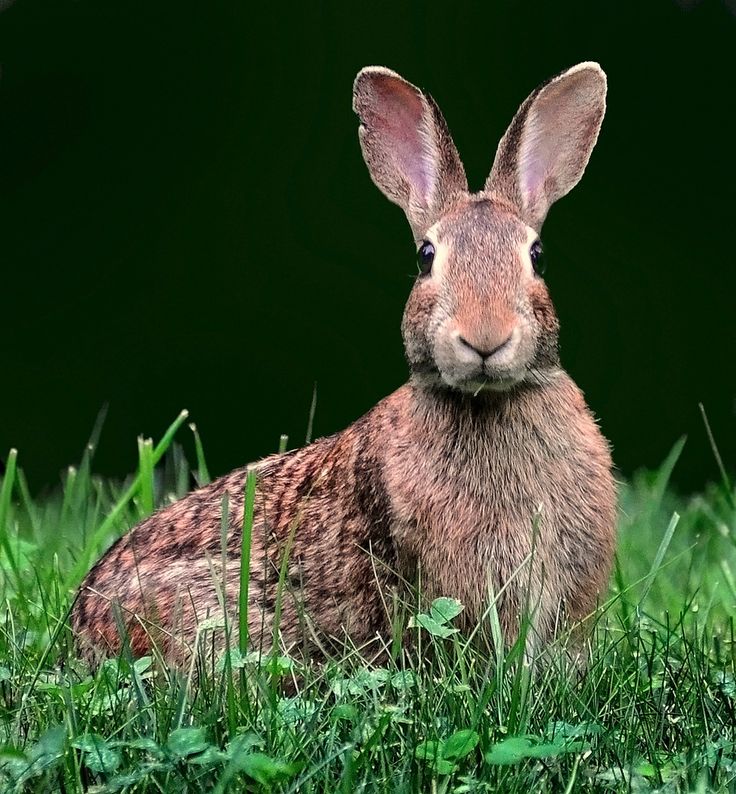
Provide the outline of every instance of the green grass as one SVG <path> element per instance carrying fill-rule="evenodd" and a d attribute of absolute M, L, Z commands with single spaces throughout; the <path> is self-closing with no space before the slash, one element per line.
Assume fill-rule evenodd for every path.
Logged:
<path fill-rule="evenodd" d="M 736 494 L 727 479 L 692 498 L 678 498 L 667 485 L 681 445 L 657 471 L 640 473 L 622 487 L 618 558 L 610 595 L 597 616 L 586 675 L 570 674 L 564 653 L 554 649 L 531 670 L 526 661 L 522 642 L 490 656 L 452 628 L 461 605 L 449 598 L 427 606 L 409 622 L 412 641 L 403 645 L 398 629 L 391 664 L 371 667 L 353 651 L 320 667 L 303 667 L 299 660 L 247 653 L 242 624 L 230 654 L 212 671 L 168 671 L 156 658 L 110 660 L 93 674 L 76 658 L 66 619 L 73 590 L 95 557 L 115 538 L 157 506 L 183 496 L 193 483 L 210 478 L 199 434 L 187 439 L 183 413 L 157 444 L 141 440 L 139 470 L 123 484 L 94 477 L 91 460 L 100 435 L 98 426 L 78 468 L 69 468 L 57 493 L 34 500 L 11 452 L 0 491 L 0 791 L 190 792 L 229 791 L 355 792 L 360 791 L 479 792 L 595 791 L 674 792 L 736 791 L 736 672 L 734 668 L 734 616 L 736 612 Z M 193 470 L 173 437 L 193 448 Z M 487 620 L 493 635 L 501 631 L 491 608 Z"/>

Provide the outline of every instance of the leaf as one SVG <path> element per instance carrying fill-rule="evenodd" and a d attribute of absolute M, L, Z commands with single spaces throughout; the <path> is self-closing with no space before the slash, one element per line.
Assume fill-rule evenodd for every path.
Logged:
<path fill-rule="evenodd" d="M 725 695 L 731 699 L 736 699 L 736 682 L 732 674 L 726 671 L 718 671 L 714 677 L 714 682 L 720 689 L 723 693 Z"/>
<path fill-rule="evenodd" d="M 279 759 L 274 759 L 262 753 L 251 753 L 241 756 L 236 763 L 239 769 L 262 785 L 266 785 L 287 779 L 296 772 L 296 766 Z"/>
<path fill-rule="evenodd" d="M 485 757 L 486 763 L 497 765 L 504 765 L 515 764 L 528 757 L 532 743 L 527 737 L 511 737 L 493 745 Z"/>
<path fill-rule="evenodd" d="M 460 614 L 464 608 L 463 604 L 457 599 L 446 597 L 441 597 L 434 600 L 430 608 L 430 616 L 439 623 L 446 623 L 452 620 Z"/>
<path fill-rule="evenodd" d="M 455 769 L 455 764 L 450 760 L 444 756 L 445 750 L 445 742 L 429 740 L 419 744 L 415 749 L 415 757 L 424 761 L 432 770 L 441 775 L 450 775 Z"/>
<path fill-rule="evenodd" d="M 117 770 L 121 762 L 121 755 L 119 751 L 110 746 L 104 738 L 95 734 L 85 734 L 72 742 L 72 746 L 82 751 L 82 763 L 93 772 L 97 773 L 112 774 Z"/>
<path fill-rule="evenodd" d="M 335 720 L 343 719 L 351 721 L 357 718 L 358 714 L 358 710 L 353 704 L 342 704 L 335 706 L 332 710 L 331 715 Z"/>
<path fill-rule="evenodd" d="M 117 791 L 131 787 L 143 780 L 152 773 L 160 770 L 167 769 L 167 765 L 159 763 L 140 765 L 135 771 L 116 776 L 110 780 L 104 791 Z"/>
<path fill-rule="evenodd" d="M 225 617 L 220 615 L 206 618 L 197 623 L 197 630 L 201 635 L 208 631 L 215 631 L 226 627 Z"/>
<path fill-rule="evenodd" d="M 575 752 L 581 752 L 590 748 L 590 744 L 586 742 L 567 739 L 561 735 L 551 742 L 546 742 L 535 736 L 513 736 L 493 745 L 485 757 L 487 764 L 502 765 L 514 764 L 528 758 L 547 758 Z"/>
<path fill-rule="evenodd" d="M 471 729 L 464 729 L 455 732 L 445 741 L 442 755 L 446 759 L 459 759 L 464 757 L 473 751 L 477 745 L 480 738 L 477 732 Z"/>
<path fill-rule="evenodd" d="M 657 778 L 658 770 L 652 763 L 645 760 L 641 760 L 636 766 L 633 771 L 638 775 L 645 777 Z"/>
<path fill-rule="evenodd" d="M 228 757 L 235 760 L 241 755 L 247 753 L 254 747 L 262 746 L 263 742 L 258 735 L 252 732 L 247 732 L 236 736 L 229 742 L 225 750 Z"/>
<path fill-rule="evenodd" d="M 235 670 L 244 668 L 253 661 L 250 657 L 250 654 L 244 656 L 237 647 L 232 647 L 224 652 L 218 659 L 216 665 L 216 671 L 221 673 L 225 670 L 227 663 L 229 654 L 229 661 L 230 669 Z"/>
<path fill-rule="evenodd" d="M 443 775 L 448 775 L 452 773 L 455 769 L 455 764 L 450 761 L 443 758 L 438 758 L 431 763 L 432 767 L 438 774 Z"/>
<path fill-rule="evenodd" d="M 384 685 L 391 677 L 389 671 L 381 667 L 373 669 L 361 668 L 350 678 L 335 679 L 331 684 L 331 688 L 337 697 L 343 697 L 347 695 L 359 695 L 363 694 L 368 690 L 377 689 Z"/>
<path fill-rule="evenodd" d="M 148 677 L 144 675 L 144 674 L 151 670 L 152 666 L 153 660 L 151 656 L 142 656 L 134 661 L 133 665 L 135 672 L 143 677 Z"/>
<path fill-rule="evenodd" d="M 50 728 L 43 733 L 36 744 L 30 750 L 30 759 L 35 760 L 43 758 L 47 760 L 53 757 L 60 757 L 64 752 L 66 740 L 66 728 L 62 725 L 58 725 Z"/>
<path fill-rule="evenodd" d="M 415 623 L 423 628 L 434 637 L 446 638 L 459 631 L 455 628 L 448 627 L 438 622 L 428 615 L 421 613 L 415 617 Z"/>
<path fill-rule="evenodd" d="M 360 668 L 350 681 L 358 688 L 353 694 L 361 693 L 366 690 L 380 688 L 390 677 L 389 671 L 384 668 L 379 667 L 374 669 Z"/>
<path fill-rule="evenodd" d="M 313 717 L 319 708 L 318 704 L 314 701 L 299 696 L 291 698 L 282 698 L 277 705 L 277 710 L 285 725 L 293 725 L 300 721 L 306 721 Z"/>
<path fill-rule="evenodd" d="M 197 755 L 187 757 L 187 763 L 203 766 L 213 766 L 222 763 L 228 759 L 228 755 L 210 744 L 203 752 Z"/>
<path fill-rule="evenodd" d="M 0 771 L 7 773 L 12 778 L 19 778 L 29 767 L 29 761 L 25 754 L 19 750 L 11 746 L 5 746 L 0 749 Z"/>
<path fill-rule="evenodd" d="M 283 677 L 291 671 L 294 665 L 292 660 L 289 656 L 277 655 L 273 656 L 264 657 L 262 667 L 263 670 L 276 677 Z"/>
<path fill-rule="evenodd" d="M 536 744 L 532 744 L 527 754 L 531 758 L 548 758 L 583 749 L 585 743 L 579 742 L 562 743 L 550 742 L 543 742 Z"/>
<path fill-rule="evenodd" d="M 205 736 L 205 729 L 198 727 L 186 727 L 174 730 L 168 738 L 166 746 L 170 753 L 178 758 L 185 758 L 190 755 L 202 752 L 210 745 Z"/>
<path fill-rule="evenodd" d="M 162 748 L 152 739 L 148 737 L 140 737 L 120 744 L 132 749 L 144 751 L 158 758 L 160 758 L 163 754 Z"/>
<path fill-rule="evenodd" d="M 104 660 L 98 671 L 97 677 L 99 681 L 107 684 L 110 688 L 114 688 L 119 684 L 121 679 L 129 678 L 132 667 L 126 657 L 122 656 Z"/>
<path fill-rule="evenodd" d="M 441 741 L 426 740 L 415 747 L 415 757 L 419 759 L 430 761 L 442 757 L 443 742 Z"/>
<path fill-rule="evenodd" d="M 581 738 L 587 738 L 604 733 L 604 727 L 594 722 L 584 722 L 577 724 L 572 724 L 562 721 L 551 721 L 547 728 L 547 735 L 556 738 L 560 736 L 573 739 Z"/>
<path fill-rule="evenodd" d="M 417 684 L 417 678 L 415 673 L 411 670 L 404 670 L 393 675 L 390 682 L 392 687 L 400 691 L 406 691 L 416 686 Z"/>

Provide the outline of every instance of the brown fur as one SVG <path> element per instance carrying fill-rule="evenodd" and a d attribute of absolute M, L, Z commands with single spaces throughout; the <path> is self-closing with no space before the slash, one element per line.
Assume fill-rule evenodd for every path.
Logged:
<path fill-rule="evenodd" d="M 525 603 L 532 609 L 533 634 L 538 644 L 551 641 L 562 619 L 580 620 L 589 614 L 607 583 L 614 548 L 615 494 L 609 451 L 577 387 L 560 367 L 557 352 L 558 322 L 544 282 L 531 271 L 526 250 L 530 233 L 522 192 L 508 185 L 527 184 L 511 145 L 545 88 L 529 97 L 498 153 L 506 162 L 493 168 L 503 177 L 475 196 L 465 192 L 463 170 L 438 107 L 417 89 L 387 69 L 364 69 L 356 80 L 354 104 L 361 118 L 361 142 L 374 182 L 405 209 L 418 240 L 429 234 L 444 262 L 436 271 L 418 278 L 407 303 L 402 328 L 412 379 L 347 429 L 300 450 L 267 458 L 255 465 L 258 481 L 250 565 L 249 633 L 253 645 L 270 645 L 284 554 L 289 551 L 279 637 L 287 648 L 313 657 L 346 638 L 369 653 L 380 652 L 389 634 L 391 594 L 418 571 L 425 596 L 453 595 L 466 606 L 461 618 L 468 629 L 483 617 L 490 592 L 499 593 L 498 612 L 507 637 L 514 638 Z M 73 625 L 83 647 L 91 654 L 119 652 L 122 643 L 115 611 L 123 617 L 133 654 L 147 653 L 154 641 L 172 662 L 190 658 L 201 621 L 227 615 L 236 626 L 246 469 L 239 469 L 151 516 L 116 543 L 86 576 L 73 612 Z M 596 137 L 588 134 L 577 157 L 544 163 L 555 191 L 578 180 Z M 571 69 L 574 121 L 596 126 L 581 107 L 595 91 L 596 70 L 586 77 Z M 230 520 L 223 554 L 221 547 L 222 502 L 227 494 Z M 535 218 L 547 201 L 535 186 Z M 552 82 L 564 95 L 566 76 Z M 581 95 L 575 87 L 589 78 Z"/>

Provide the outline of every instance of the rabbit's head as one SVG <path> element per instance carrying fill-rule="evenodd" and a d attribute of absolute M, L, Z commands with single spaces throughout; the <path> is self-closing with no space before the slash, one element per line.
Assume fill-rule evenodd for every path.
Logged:
<path fill-rule="evenodd" d="M 474 394 L 484 389 L 504 390 L 524 381 L 542 382 L 554 374 L 558 363 L 558 322 L 542 277 L 540 229 L 550 206 L 579 182 L 598 135 L 605 109 L 606 77 L 597 63 L 580 63 L 537 88 L 522 104 L 499 145 L 489 177 L 480 193 L 470 193 L 463 167 L 440 110 L 431 97 L 385 67 L 368 67 L 360 71 L 354 83 L 353 106 L 360 119 L 360 142 L 372 179 L 387 197 L 404 209 L 417 245 L 420 271 L 405 310 L 402 328 L 408 361 L 416 379 L 428 385 L 442 385 Z"/>

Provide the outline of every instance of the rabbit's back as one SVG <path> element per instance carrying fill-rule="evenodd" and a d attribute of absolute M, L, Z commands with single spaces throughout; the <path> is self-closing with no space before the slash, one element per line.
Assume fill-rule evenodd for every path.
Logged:
<path fill-rule="evenodd" d="M 377 484 L 374 452 L 365 448 L 359 422 L 337 435 L 317 441 L 303 449 L 267 458 L 256 465 L 257 481 L 249 572 L 249 632 L 253 647 L 271 645 L 278 599 L 280 603 L 280 636 L 284 647 L 302 646 L 307 655 L 316 655 L 317 646 L 349 636 L 354 643 L 370 642 L 385 626 L 385 607 L 377 589 L 386 588 L 395 579 L 395 554 L 388 527 L 389 520 L 385 494 Z M 248 468 L 235 471 L 152 515 L 114 544 L 86 577 L 71 616 L 74 630 L 88 656 L 115 653 L 121 649 L 121 636 L 126 635 L 134 656 L 150 652 L 153 642 L 169 660 L 188 659 L 197 638 L 197 627 L 203 625 L 216 632 L 215 646 L 223 647 L 225 614 L 236 637 L 245 486 Z M 226 496 L 228 527 L 223 546 L 222 507 Z M 201 642 L 213 642 L 202 634 Z"/>

